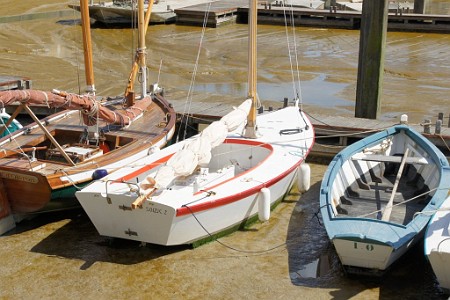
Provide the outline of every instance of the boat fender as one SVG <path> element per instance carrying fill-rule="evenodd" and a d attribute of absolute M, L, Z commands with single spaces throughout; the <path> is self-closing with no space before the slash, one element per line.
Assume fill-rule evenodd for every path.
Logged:
<path fill-rule="evenodd" d="M 103 169 L 98 169 L 93 172 L 92 177 L 93 180 L 97 180 L 102 178 L 106 176 L 107 174 L 108 176 L 108 174 L 107 170 Z"/>
<path fill-rule="evenodd" d="M 200 186 L 198 180 L 198 178 L 196 178 L 193 184 L 193 192 L 194 194 L 198 192 L 200 190 Z"/>
<path fill-rule="evenodd" d="M 311 172 L 310 167 L 307 163 L 303 163 L 299 166 L 298 171 L 298 173 L 297 178 L 298 188 L 301 193 L 308 191 L 310 187 L 310 180 Z"/>
<path fill-rule="evenodd" d="M 271 197 L 270 193 L 270 189 L 266 188 L 262 188 L 259 193 L 258 196 L 258 215 L 259 219 L 261 222 L 265 222 L 269 220 L 270 216 L 270 199 Z"/>

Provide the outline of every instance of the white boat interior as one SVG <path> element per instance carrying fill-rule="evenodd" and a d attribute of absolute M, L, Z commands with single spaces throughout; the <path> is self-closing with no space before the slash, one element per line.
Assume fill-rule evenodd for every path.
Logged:
<path fill-rule="evenodd" d="M 399 135 L 385 139 L 380 145 L 367 148 L 351 157 L 351 159 L 345 161 L 332 186 L 332 193 L 333 197 L 332 208 L 336 217 L 356 217 L 377 219 L 404 225 L 408 224 L 414 217 L 416 213 L 422 211 L 432 197 L 440 182 L 440 173 L 437 165 L 430 160 L 428 154 L 412 140 L 405 135 Z M 391 201 L 392 209 L 387 205 Z"/>

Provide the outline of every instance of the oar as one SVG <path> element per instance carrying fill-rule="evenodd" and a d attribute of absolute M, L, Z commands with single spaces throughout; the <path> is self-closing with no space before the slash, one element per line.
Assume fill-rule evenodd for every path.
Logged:
<path fill-rule="evenodd" d="M 398 171 L 390 199 L 385 208 L 383 212 L 382 220 L 385 221 L 389 221 L 392 210 L 393 204 L 393 202 L 397 188 L 405 165 L 409 150 L 409 148 L 407 148 L 401 161 L 401 163 Z"/>

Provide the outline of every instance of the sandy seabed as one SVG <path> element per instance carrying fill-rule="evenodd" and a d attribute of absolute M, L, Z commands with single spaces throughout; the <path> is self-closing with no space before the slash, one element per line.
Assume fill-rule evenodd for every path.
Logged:
<path fill-rule="evenodd" d="M 303 195 L 294 192 L 273 211 L 269 222 L 255 224 L 247 231 L 240 231 L 198 248 L 180 247 L 142 246 L 133 241 L 113 240 L 100 236 L 82 210 L 42 215 L 22 222 L 15 230 L 0 238 L 0 299 L 307 299 L 445 299 L 438 288 L 420 245 L 399 261 L 384 278 L 371 280 L 345 277 L 317 214 L 320 182 L 326 167 L 312 163 L 311 189 Z M 448 113 L 450 46 L 447 35 L 415 33 L 388 33 L 382 108 L 383 118 L 392 119 L 406 112 L 416 124 L 426 117 L 432 118 L 442 111 Z M 0 74 L 31 77 L 35 89 L 49 90 L 55 88 L 76 92 L 84 80 L 79 15 L 75 13 L 73 18 L 40 20 L 0 24 Z M 307 28 L 298 28 L 297 32 L 301 77 L 305 90 L 305 109 L 311 113 L 353 115 L 357 68 L 359 32 L 354 31 Z M 243 25 L 231 25 L 206 31 L 196 81 L 195 101 L 240 101 L 245 94 L 247 31 Z M 150 77 L 164 83 L 168 99 L 185 99 L 191 82 L 201 28 L 171 25 L 150 27 L 148 42 Z M 129 46 L 135 37 L 129 29 L 97 28 L 93 27 L 94 67 L 98 94 L 114 96 L 123 93 L 133 54 Z M 269 95 L 290 81 L 292 75 L 287 53 L 281 45 L 286 42 L 284 27 L 261 26 L 259 33 L 259 75 L 262 89 Z M 76 1 L 49 0 L 33 2 L 33 6 L 27 1 L 5 0 L 0 9 L 0 16 L 65 9 Z M 320 258 L 327 260 L 328 268 L 317 278 L 302 277 L 304 267 Z M 282 100 L 261 94 L 262 100 L 270 103 Z"/>

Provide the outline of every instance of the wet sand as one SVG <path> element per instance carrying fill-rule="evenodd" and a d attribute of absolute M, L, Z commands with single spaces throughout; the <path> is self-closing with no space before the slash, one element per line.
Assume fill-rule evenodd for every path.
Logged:
<path fill-rule="evenodd" d="M 207 298 L 230 299 L 378 299 L 445 299 L 438 288 L 420 244 L 399 261 L 383 279 L 348 278 L 343 273 L 335 253 L 317 216 L 319 186 L 326 166 L 312 164 L 312 189 L 303 195 L 294 192 L 272 212 L 270 221 L 263 224 L 257 223 L 247 230 L 238 232 L 198 248 L 180 247 L 141 246 L 135 242 L 109 239 L 100 236 L 82 210 L 42 215 L 21 223 L 15 230 L 0 238 L 0 299 L 192 299 Z M 383 101 L 383 118 L 396 118 L 402 113 L 408 113 L 414 122 L 420 122 L 425 116 L 434 117 L 438 112 L 448 110 L 450 47 L 448 35 L 407 33 L 389 33 L 387 47 Z M 83 86 L 82 50 L 78 14 L 71 18 L 41 20 L 0 24 L 0 74 L 31 77 L 34 88 L 46 90 L 55 88 L 76 92 Z M 353 115 L 359 32 L 311 28 L 297 28 L 304 105 L 308 112 Z M 231 25 L 206 31 L 195 83 L 194 101 L 240 101 L 245 96 L 247 31 L 243 25 Z M 160 80 L 169 99 L 186 99 L 202 29 L 195 27 L 163 25 L 150 27 L 148 40 L 150 73 L 151 80 Z M 99 95 L 117 95 L 123 93 L 133 53 L 128 46 L 134 38 L 130 29 L 94 28 L 93 32 L 96 85 Z M 259 42 L 260 96 L 265 104 L 281 102 L 276 92 L 290 86 L 291 75 L 283 27 L 261 26 Z M 49 0 L 35 8 L 22 1 L 7 0 L 0 13 L 13 15 L 22 13 L 63 9 L 72 1 Z M 305 274 L 305 267 L 321 258 L 326 268 L 317 279 Z"/>
<path fill-rule="evenodd" d="M 268 222 L 255 224 L 245 231 L 239 231 L 213 242 L 194 249 L 187 247 L 165 247 L 146 244 L 145 247 L 134 241 L 114 240 L 100 236 L 82 210 L 38 216 L 32 220 L 22 222 L 16 230 L 0 238 L 1 245 L 0 299 L 351 299 L 445 299 L 437 287 L 420 245 L 395 264 L 393 269 L 381 279 L 346 278 L 316 214 L 319 207 L 317 197 L 325 165 L 312 165 L 312 188 L 302 195 L 294 192 L 273 211 Z M 306 273 L 305 266 L 320 259 L 325 267 L 318 278 L 313 278 L 315 272 Z"/>

